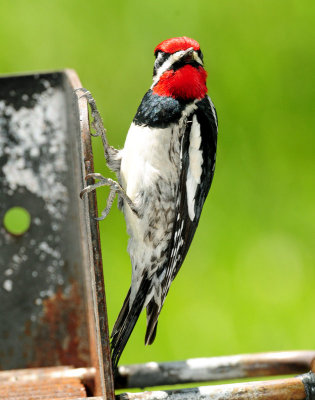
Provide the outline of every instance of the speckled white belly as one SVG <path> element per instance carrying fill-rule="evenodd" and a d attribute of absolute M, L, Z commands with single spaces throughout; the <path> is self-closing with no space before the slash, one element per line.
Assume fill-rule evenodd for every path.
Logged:
<path fill-rule="evenodd" d="M 133 287 L 137 287 L 136 281 L 138 282 L 144 269 L 149 273 L 153 273 L 159 265 L 152 260 L 158 259 L 160 264 L 166 259 L 161 255 L 171 236 L 175 212 L 175 198 L 178 187 L 173 184 L 178 182 L 180 167 L 180 147 L 178 131 L 178 127 L 169 127 L 165 129 L 157 129 L 132 124 L 128 133 L 124 148 L 122 152 L 122 159 L 120 175 L 122 185 L 129 197 L 143 214 L 142 218 L 137 217 L 125 203 L 124 210 L 128 233 L 130 237 L 128 248 L 133 268 Z"/>

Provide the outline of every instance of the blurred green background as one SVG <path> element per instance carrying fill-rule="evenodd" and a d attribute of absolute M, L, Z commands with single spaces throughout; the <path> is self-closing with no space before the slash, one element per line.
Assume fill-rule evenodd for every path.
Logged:
<path fill-rule="evenodd" d="M 292 349 L 314 348 L 315 315 L 314 220 L 315 215 L 314 188 L 314 128 L 315 0 L 245 0 L 143 1 L 23 0 L 10 0 L 0 4 L 1 73 L 6 73 L 73 68 L 78 72 L 84 87 L 90 89 L 97 101 L 112 145 L 122 148 L 127 131 L 142 97 L 151 84 L 154 47 L 165 38 L 186 35 L 200 41 L 207 68 L 209 92 L 217 108 L 219 119 L 219 133 L 217 167 L 213 185 L 202 215 L 200 224 L 185 262 L 170 291 L 160 318 L 157 339 L 152 346 L 144 347 L 145 317 L 141 317 L 121 359 L 121 363 L 183 359 L 191 357 Z M 123 215 L 114 207 L 106 220 L 100 223 L 110 327 L 112 327 L 129 286 L 131 270 Z M 100 138 L 94 142 L 95 170 L 107 176 L 112 176 L 105 165 Z M 106 189 L 98 191 L 99 208 L 105 207 Z"/>

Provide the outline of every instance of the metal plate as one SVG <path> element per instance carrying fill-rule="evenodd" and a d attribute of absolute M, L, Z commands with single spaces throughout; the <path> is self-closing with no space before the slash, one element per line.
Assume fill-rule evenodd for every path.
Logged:
<path fill-rule="evenodd" d="M 85 277 L 83 270 L 82 237 L 79 219 L 78 196 L 80 188 L 74 177 L 74 159 L 78 153 L 78 128 L 69 117 L 72 113 L 73 95 L 62 73 L 34 75 L 0 78 L 0 286 L 0 368 L 4 369 L 60 365 L 91 366 L 88 335 L 86 300 L 84 287 Z M 24 207 L 31 216 L 30 229 L 18 237 L 7 232 L 2 223 L 6 212 L 13 206 Z"/>

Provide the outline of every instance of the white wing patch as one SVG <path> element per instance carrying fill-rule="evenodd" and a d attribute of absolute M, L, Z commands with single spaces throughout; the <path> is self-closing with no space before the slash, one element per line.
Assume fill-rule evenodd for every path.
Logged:
<path fill-rule="evenodd" d="M 195 196 L 198 184 L 200 184 L 200 182 L 202 171 L 202 166 L 203 162 L 202 151 L 200 150 L 201 140 L 200 129 L 200 125 L 198 122 L 195 114 L 193 117 L 191 129 L 190 134 L 189 159 L 189 166 L 187 175 L 186 188 L 187 195 L 188 213 L 192 222 L 195 216 Z"/>

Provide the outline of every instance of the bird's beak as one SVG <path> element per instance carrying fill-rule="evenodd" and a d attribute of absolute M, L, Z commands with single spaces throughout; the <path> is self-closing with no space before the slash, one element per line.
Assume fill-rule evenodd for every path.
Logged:
<path fill-rule="evenodd" d="M 194 51 L 193 47 L 190 48 L 185 51 L 186 56 L 187 55 L 191 55 L 195 52 Z"/>
<path fill-rule="evenodd" d="M 193 47 L 192 47 L 188 49 L 183 52 L 180 58 L 187 58 L 191 57 L 193 58 L 194 51 Z"/>
<path fill-rule="evenodd" d="M 193 52 L 194 51 L 192 47 L 184 51 L 179 51 L 179 52 L 174 54 L 174 61 L 176 62 L 192 54 Z"/>
<path fill-rule="evenodd" d="M 192 47 L 180 53 L 179 56 L 178 60 L 183 59 L 187 60 L 187 63 L 189 63 L 189 61 L 195 61 L 201 65 L 202 67 L 203 63 L 202 61 L 195 50 Z"/>

